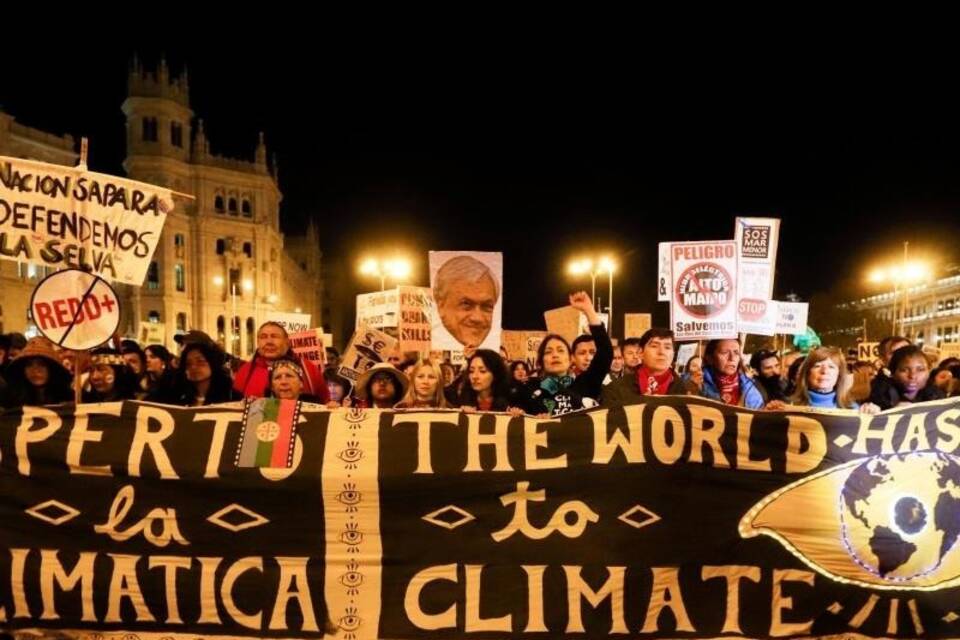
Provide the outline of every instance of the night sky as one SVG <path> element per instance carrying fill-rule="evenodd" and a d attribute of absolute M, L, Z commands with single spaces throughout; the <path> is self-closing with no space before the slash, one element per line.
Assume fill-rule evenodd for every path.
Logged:
<path fill-rule="evenodd" d="M 269 150 L 279 156 L 283 226 L 290 233 L 312 216 L 320 225 L 328 279 L 337 305 L 352 314 L 354 294 L 375 286 L 355 275 L 359 258 L 390 246 L 416 258 L 415 282 L 427 285 L 426 252 L 431 249 L 497 250 L 505 252 L 505 328 L 542 328 L 542 310 L 564 304 L 564 293 L 577 285 L 563 270 L 568 258 L 609 248 L 619 261 L 614 300 L 618 326 L 624 312 L 654 311 L 656 320 L 667 321 L 667 305 L 654 302 L 656 249 L 658 241 L 731 238 L 735 215 L 769 215 L 783 218 L 776 295 L 869 292 L 861 283 L 870 266 L 902 256 L 902 242 L 909 239 L 914 255 L 936 257 L 940 266 L 952 261 L 960 217 L 960 105 L 937 73 L 881 64 L 869 67 L 847 62 L 812 70 L 800 64 L 745 67 L 705 55 L 688 62 L 601 52 L 560 54 L 533 46 L 521 53 L 489 48 L 466 54 L 425 46 L 364 52 L 365 41 L 348 47 L 284 45 L 279 41 L 241 49 L 222 42 L 217 50 L 167 47 L 166 56 L 174 74 L 188 64 L 194 113 L 203 118 L 213 152 L 252 158 L 258 131 L 265 130 Z M 34 65 L 9 65 L 0 70 L 0 105 L 22 123 L 54 132 L 90 136 L 92 169 L 121 174 L 126 73 L 134 50 L 152 67 L 161 50 L 134 44 L 89 47 L 71 52 L 71 65 L 58 67 L 55 76 L 38 74 Z"/>

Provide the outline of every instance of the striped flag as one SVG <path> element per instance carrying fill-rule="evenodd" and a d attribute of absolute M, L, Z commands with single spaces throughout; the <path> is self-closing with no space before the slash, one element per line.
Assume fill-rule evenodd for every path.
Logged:
<path fill-rule="evenodd" d="M 241 468 L 259 467 L 264 468 L 290 468 L 292 464 L 297 424 L 300 406 L 297 400 L 270 398 L 248 398 L 245 404 L 243 423 L 243 429 L 234 463 Z"/>

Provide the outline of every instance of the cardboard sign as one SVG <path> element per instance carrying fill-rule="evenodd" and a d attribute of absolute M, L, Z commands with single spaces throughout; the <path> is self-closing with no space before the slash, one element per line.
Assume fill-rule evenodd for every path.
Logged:
<path fill-rule="evenodd" d="M 324 334 L 322 328 L 318 328 L 289 335 L 289 342 L 291 350 L 303 359 L 309 360 L 321 368 L 325 362 L 325 349 Z"/>
<path fill-rule="evenodd" d="M 531 330 L 505 330 L 502 332 L 503 346 L 506 349 L 509 360 L 514 361 L 520 360 L 525 362 L 530 367 L 534 367 L 538 350 L 543 338 L 547 335 L 547 331 Z"/>
<path fill-rule="evenodd" d="M 737 270 L 736 243 L 730 239 L 726 241 L 672 243 L 670 247 L 672 281 L 671 324 L 676 340 L 737 338 L 736 276 Z"/>
<path fill-rule="evenodd" d="M 32 295 L 30 304 L 33 319 L 40 333 L 60 347 L 78 351 L 94 348 L 109 340 L 116 333 L 120 320 L 120 302 L 114 290 L 102 277 L 80 270 L 70 269 L 51 274 L 38 284 Z"/>
<path fill-rule="evenodd" d="M 165 323 L 154 323 L 141 321 L 139 325 L 138 342 L 143 346 L 155 344 L 160 345 L 165 345 L 166 338 L 165 327 Z"/>
<path fill-rule="evenodd" d="M 652 318 L 650 313 L 628 313 L 624 315 L 625 338 L 640 337 L 652 327 Z"/>
<path fill-rule="evenodd" d="M 807 327 L 808 319 L 809 303 L 798 303 L 792 302 L 776 301 L 777 314 L 776 331 L 777 333 L 789 335 L 797 335 L 804 334 Z"/>
<path fill-rule="evenodd" d="M 338 371 L 341 375 L 355 383 L 361 374 L 379 362 L 387 362 L 388 355 L 398 348 L 398 341 L 389 335 L 374 328 L 362 326 L 353 335 L 341 360 L 341 365 Z"/>
<path fill-rule="evenodd" d="M 672 275 L 671 268 L 672 264 L 670 250 L 671 243 L 663 242 L 658 244 L 658 268 L 657 291 L 657 300 L 661 302 L 668 302 L 672 299 L 671 292 Z"/>
<path fill-rule="evenodd" d="M 71 268 L 88 271 L 105 279 L 138 286 L 142 284 L 160 237 L 166 217 L 174 208 L 173 192 L 163 188 L 114 176 L 90 172 L 79 168 L 0 156 L 0 258 L 60 269 Z"/>
<path fill-rule="evenodd" d="M 399 286 L 398 291 L 398 303 L 399 307 L 398 326 L 401 353 L 416 352 L 425 356 L 431 351 L 432 318 L 434 311 L 432 292 L 429 287 Z"/>
<path fill-rule="evenodd" d="M 737 319 L 739 332 L 770 336 L 776 334 L 777 306 L 772 299 L 780 220 L 773 218 L 737 218 L 735 223 L 735 237 L 737 248 L 738 267 L 737 278 Z"/>
<path fill-rule="evenodd" d="M 309 331 L 312 327 L 310 314 L 294 313 L 271 312 L 266 315 L 266 320 L 277 323 L 285 329 L 288 335 Z"/>
<path fill-rule="evenodd" d="M 553 333 L 562 336 L 568 343 L 572 343 L 575 338 L 582 333 L 580 322 L 582 314 L 579 310 L 569 306 L 565 306 L 559 308 L 548 310 L 544 313 L 544 318 L 548 333 Z"/>
<path fill-rule="evenodd" d="M 880 359 L 879 348 L 879 342 L 862 342 L 857 344 L 857 360 L 860 360 L 869 362 L 873 362 Z"/>
<path fill-rule="evenodd" d="M 357 295 L 355 328 L 365 325 L 374 328 L 394 328 L 398 326 L 399 304 L 399 295 L 398 288 Z"/>

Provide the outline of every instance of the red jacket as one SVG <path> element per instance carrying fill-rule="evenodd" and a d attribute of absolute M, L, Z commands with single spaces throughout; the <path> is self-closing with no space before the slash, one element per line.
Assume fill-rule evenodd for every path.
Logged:
<path fill-rule="evenodd" d="M 252 361 L 244 362 L 235 376 L 233 388 L 246 397 L 262 397 L 266 395 L 269 389 L 269 363 L 265 358 L 257 354 Z M 312 395 L 318 398 L 324 403 L 329 402 L 329 392 L 322 371 L 311 361 L 300 358 L 296 358 L 304 370 L 303 393 Z"/>

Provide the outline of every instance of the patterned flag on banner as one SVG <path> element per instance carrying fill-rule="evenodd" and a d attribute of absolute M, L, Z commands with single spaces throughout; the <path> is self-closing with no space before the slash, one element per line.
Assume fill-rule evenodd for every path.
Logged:
<path fill-rule="evenodd" d="M 292 464 L 297 424 L 301 405 L 295 400 L 271 398 L 250 398 L 245 404 L 242 432 L 235 459 L 236 465 L 242 468 L 260 467 L 265 468 L 290 468 Z"/>

